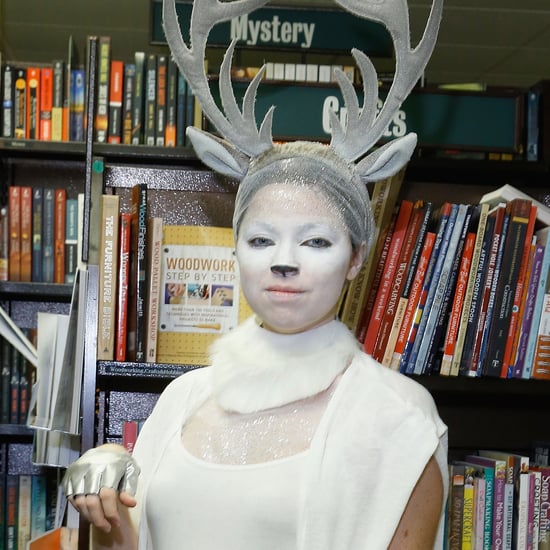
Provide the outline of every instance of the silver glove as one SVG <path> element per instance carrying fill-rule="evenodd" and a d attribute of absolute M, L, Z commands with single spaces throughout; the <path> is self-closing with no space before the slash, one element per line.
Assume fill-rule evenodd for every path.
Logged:
<path fill-rule="evenodd" d="M 130 493 L 133 497 L 136 492 L 140 469 L 130 453 L 97 447 L 89 450 L 69 466 L 62 481 L 66 496 L 85 494 L 98 494 L 101 488 L 105 487 Z"/>

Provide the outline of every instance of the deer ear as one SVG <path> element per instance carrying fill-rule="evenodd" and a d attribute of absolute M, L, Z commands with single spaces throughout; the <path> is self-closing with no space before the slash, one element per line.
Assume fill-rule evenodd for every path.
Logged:
<path fill-rule="evenodd" d="M 213 135 L 191 126 L 186 129 L 187 135 L 190 139 L 197 155 L 204 163 L 215 171 L 240 181 L 246 175 L 249 166 L 250 158 L 245 155 L 235 148 L 229 143 Z"/>
<path fill-rule="evenodd" d="M 418 136 L 414 133 L 410 133 L 402 137 L 395 139 L 385 144 L 368 155 L 356 164 L 356 172 L 364 182 L 375 182 L 393 176 L 409 161 L 416 146 Z"/>

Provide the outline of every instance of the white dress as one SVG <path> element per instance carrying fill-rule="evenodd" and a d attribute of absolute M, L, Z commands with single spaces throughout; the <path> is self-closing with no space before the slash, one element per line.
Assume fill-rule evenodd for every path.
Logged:
<path fill-rule="evenodd" d="M 291 514 L 284 519 L 286 537 L 290 532 L 296 543 L 278 547 L 291 550 L 383 550 L 388 547 L 413 489 L 430 458 L 434 455 L 441 471 L 445 494 L 435 548 L 442 549 L 447 479 L 447 431 L 428 392 L 416 382 L 379 364 L 356 348 L 350 365 L 344 371 L 314 431 L 307 452 L 299 456 L 299 469 L 292 474 L 299 477 L 295 485 L 282 484 Z M 176 488 L 175 496 L 185 489 L 178 469 L 166 469 L 170 461 L 182 459 L 185 451 L 180 447 L 182 428 L 213 395 L 213 368 L 206 367 L 181 376 L 168 386 L 142 430 L 133 454 L 142 469 L 137 496 L 139 504 L 133 511 L 134 519 L 139 525 L 139 547 L 165 550 L 164 546 L 153 546 L 153 541 L 160 541 L 158 532 L 165 531 L 178 542 L 177 547 L 185 550 L 191 524 L 187 522 L 162 521 L 162 514 L 154 519 L 149 510 L 149 497 L 158 503 L 164 493 L 151 485 L 163 477 Z M 235 522 L 225 522 L 219 508 L 210 528 L 220 535 L 231 532 Z M 249 323 L 242 332 L 252 339 L 261 338 L 261 329 Z M 272 511 L 272 505 L 257 501 L 257 512 L 267 520 Z M 214 496 L 203 493 L 203 502 L 194 503 L 203 516 Z M 252 487 L 255 467 L 242 466 L 244 476 L 251 476 L 245 486 Z M 227 518 L 249 513 L 236 505 Z M 201 550 L 219 550 L 219 543 L 213 541 L 212 545 L 200 546 Z M 259 546 L 251 540 L 251 545 L 239 546 L 240 550 L 256 550 Z M 183 517 L 192 502 L 183 497 L 186 505 L 179 510 Z M 166 498 L 168 505 L 174 504 L 173 498 Z M 195 484 L 192 494 L 197 496 L 198 488 Z M 278 502 L 285 501 L 285 496 L 278 495 Z M 170 455 L 179 449 L 182 455 Z M 264 543 L 261 548 L 272 548 Z M 192 544 L 187 548 L 200 548 Z"/>

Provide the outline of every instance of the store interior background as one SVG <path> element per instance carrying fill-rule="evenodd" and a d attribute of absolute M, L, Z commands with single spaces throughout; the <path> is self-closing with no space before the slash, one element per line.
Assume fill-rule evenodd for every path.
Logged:
<path fill-rule="evenodd" d="M 444 16 L 436 49 L 426 70 L 426 80 L 429 84 L 452 83 L 479 83 L 485 86 L 504 86 L 525 88 L 550 77 L 550 0 L 444 0 Z M 65 55 L 69 35 L 73 35 L 82 59 L 85 48 L 85 39 L 88 34 L 103 34 L 112 36 L 114 56 L 129 61 L 135 51 L 162 52 L 166 48 L 151 46 L 149 19 L 151 0 L 49 0 L 45 2 L 34 0 L 0 0 L 0 50 L 4 60 L 26 62 L 50 62 Z M 420 37 L 431 3 L 427 0 L 422 1 L 410 0 L 409 5 L 413 43 Z M 276 3 L 310 8 L 334 6 L 331 0 L 288 0 Z M 245 65 L 261 64 L 262 56 L 269 58 L 266 52 L 242 52 L 236 62 Z M 300 61 L 300 53 L 270 52 L 269 60 Z M 389 71 L 394 66 L 387 60 L 375 60 L 378 71 Z M 343 61 L 341 56 L 323 56 L 323 63 L 337 63 Z M 221 55 L 220 51 L 212 51 L 210 60 L 214 67 Z M 316 56 L 308 55 L 308 62 L 316 62 Z"/>

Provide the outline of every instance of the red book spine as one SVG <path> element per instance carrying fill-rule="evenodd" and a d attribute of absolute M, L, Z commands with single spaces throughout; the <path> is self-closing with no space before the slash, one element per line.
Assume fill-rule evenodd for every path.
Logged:
<path fill-rule="evenodd" d="M 119 238 L 119 263 L 117 289 L 117 297 L 115 355 L 115 361 L 126 361 L 127 322 L 128 314 L 128 289 L 130 269 L 130 235 L 131 213 L 121 213 L 120 217 Z"/>
<path fill-rule="evenodd" d="M 65 279 L 65 245 L 66 223 L 66 189 L 56 189 L 54 203 L 55 207 L 54 230 L 54 283 L 64 283 Z"/>
<path fill-rule="evenodd" d="M 39 139 L 45 141 L 50 141 L 52 138 L 52 115 L 53 93 L 53 67 L 45 67 L 41 69 L 41 79 L 40 92 Z"/>
<path fill-rule="evenodd" d="M 32 216 L 33 202 L 32 197 L 33 193 L 31 187 L 21 187 L 21 215 L 20 264 L 20 280 L 26 282 L 30 282 L 32 278 L 32 233 L 33 229 L 32 224 Z"/>
<path fill-rule="evenodd" d="M 410 218 L 410 222 L 405 232 L 403 243 L 394 276 L 390 282 L 388 300 L 384 309 L 383 316 L 378 333 L 372 355 L 377 361 L 382 362 L 398 304 L 406 279 L 407 272 L 414 248 L 415 242 L 423 220 L 424 211 L 422 202 L 416 202 Z"/>
<path fill-rule="evenodd" d="M 9 223 L 9 259 L 8 264 L 10 281 L 20 281 L 21 271 L 21 188 L 16 186 L 9 187 L 8 209 Z"/>
<path fill-rule="evenodd" d="M 136 442 L 139 431 L 139 422 L 136 420 L 124 420 L 123 423 L 123 432 L 122 436 L 124 448 L 130 453 L 132 453 Z"/>
<path fill-rule="evenodd" d="M 121 143 L 122 129 L 122 105 L 123 93 L 124 71 L 124 63 L 119 60 L 112 60 L 110 70 L 109 106 L 108 141 L 108 143 L 118 144 Z"/>
<path fill-rule="evenodd" d="M 384 270 L 380 286 L 378 290 L 372 315 L 368 326 L 364 344 L 364 348 L 367 354 L 372 354 L 376 343 L 376 340 L 390 293 L 391 286 L 398 264 L 399 257 L 412 211 L 413 207 L 412 201 L 402 200 L 392 237 Z"/>

